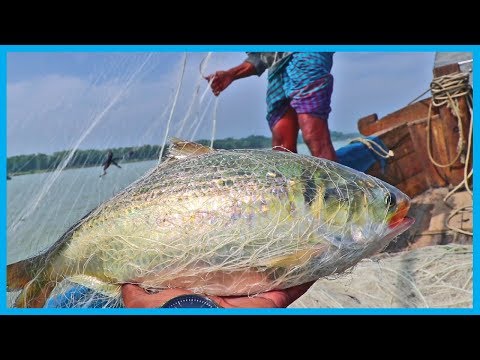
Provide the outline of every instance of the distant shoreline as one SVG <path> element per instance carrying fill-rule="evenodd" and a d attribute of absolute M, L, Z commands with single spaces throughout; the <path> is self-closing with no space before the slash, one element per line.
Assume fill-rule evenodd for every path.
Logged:
<path fill-rule="evenodd" d="M 106 156 L 106 153 L 110 150 L 114 153 L 114 157 L 123 163 L 129 163 L 154 160 L 158 159 L 161 149 L 159 145 L 142 145 L 144 146 L 112 148 L 101 150 L 96 149 L 80 150 L 76 151 L 64 169 L 73 169 L 95 167 L 102 166 Z M 22 155 L 11 156 L 7 158 L 7 174 L 11 177 L 23 175 L 50 172 L 55 171 L 70 154 L 71 150 L 64 150 L 49 155 L 40 153 L 36 154 Z M 237 139 L 232 138 L 218 139 L 214 141 L 213 146 L 216 149 L 258 149 L 271 147 L 271 137 L 252 135 L 248 137 Z M 332 141 L 343 141 L 360 136 L 355 133 L 344 134 L 340 132 L 332 131 L 331 134 Z M 211 140 L 197 140 L 194 142 L 209 146 Z M 297 143 L 302 144 L 303 140 L 300 135 Z"/>

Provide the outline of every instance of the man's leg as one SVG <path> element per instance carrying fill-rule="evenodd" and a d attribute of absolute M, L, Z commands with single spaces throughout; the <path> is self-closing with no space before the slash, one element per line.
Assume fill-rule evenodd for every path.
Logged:
<path fill-rule="evenodd" d="M 310 114 L 298 114 L 298 121 L 304 140 L 311 152 L 312 156 L 323 158 L 330 160 L 337 161 L 336 153 L 333 146 L 330 135 L 330 132 L 328 128 L 328 122 L 325 120 Z"/>
<path fill-rule="evenodd" d="M 305 142 L 309 148 L 313 156 L 325 158 L 331 160 L 336 160 L 336 154 L 332 145 L 327 121 L 331 109 L 330 105 L 333 88 L 333 77 L 330 73 L 333 54 L 322 52 L 318 53 L 310 52 L 302 53 L 292 53 L 292 57 L 285 70 L 286 74 L 284 77 L 284 91 L 286 95 L 290 100 L 291 107 L 297 112 L 299 125 Z"/>
<path fill-rule="evenodd" d="M 298 122 L 297 115 L 294 109 L 288 106 L 288 109 L 285 113 L 275 124 L 272 129 L 272 147 L 276 150 L 285 151 L 284 148 L 292 152 L 297 152 L 297 140 L 299 128 Z"/>

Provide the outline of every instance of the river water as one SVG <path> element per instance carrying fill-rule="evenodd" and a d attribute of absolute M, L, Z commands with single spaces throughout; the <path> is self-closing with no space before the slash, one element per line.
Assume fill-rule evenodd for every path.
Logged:
<path fill-rule="evenodd" d="M 156 164 L 156 160 L 132 163 L 123 163 L 121 169 L 111 166 L 104 177 L 99 177 L 103 172 L 101 167 L 63 170 L 53 182 L 52 178 L 56 173 L 46 173 L 16 176 L 7 182 L 7 238 L 8 244 L 7 263 L 11 263 L 25 258 L 35 254 L 47 247 L 58 239 L 65 231 L 93 208 L 114 195 L 141 176 Z M 299 144 L 298 153 L 310 154 L 305 144 Z M 334 147 L 338 148 L 345 145 L 348 141 L 334 142 Z M 38 201 L 38 196 L 50 186 L 43 196 Z"/>

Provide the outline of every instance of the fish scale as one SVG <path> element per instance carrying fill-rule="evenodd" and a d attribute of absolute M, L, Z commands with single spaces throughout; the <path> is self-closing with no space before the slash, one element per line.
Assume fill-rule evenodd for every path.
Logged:
<path fill-rule="evenodd" d="M 249 295 L 274 289 L 281 289 L 313 280 L 342 271 L 387 245 L 407 225 L 391 225 L 391 219 L 403 219 L 410 200 L 397 189 L 377 179 L 330 161 L 296 154 L 267 150 L 213 151 L 200 145 L 179 141 L 172 144 L 169 159 L 101 205 L 65 233 L 55 245 L 39 256 L 11 265 L 7 269 L 9 289 L 24 288 L 16 302 L 17 306 L 36 306 L 44 302 L 45 291 L 39 293 L 41 283 L 58 283 L 66 279 L 86 285 L 115 297 L 119 296 L 119 284 L 135 283 L 145 288 L 185 287 L 195 292 L 217 295 Z M 384 200 L 393 198 L 397 200 L 394 206 Z"/>

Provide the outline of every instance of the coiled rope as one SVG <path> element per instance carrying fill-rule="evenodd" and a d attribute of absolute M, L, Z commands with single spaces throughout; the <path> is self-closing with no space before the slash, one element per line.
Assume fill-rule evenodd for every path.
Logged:
<path fill-rule="evenodd" d="M 473 110 L 472 89 L 469 83 L 469 73 L 458 72 L 436 78 L 431 82 L 430 89 L 432 95 L 432 99 L 430 103 L 427 121 L 427 150 L 430 161 L 437 167 L 445 168 L 454 164 L 460 157 L 464 151 L 466 145 L 467 149 L 464 164 L 464 179 L 443 198 L 445 204 L 453 209 L 452 213 L 448 217 L 445 222 L 445 226 L 450 230 L 467 235 L 473 236 L 473 232 L 452 226 L 450 222 L 453 217 L 462 213 L 472 213 L 473 207 L 472 205 L 462 207 L 454 209 L 447 203 L 447 199 L 464 186 L 473 199 L 473 194 L 468 183 L 473 174 L 473 167 L 467 175 L 470 160 L 471 148 L 473 141 Z M 433 106 L 438 107 L 445 105 L 450 109 L 455 117 L 456 117 L 459 131 L 459 140 L 457 146 L 457 153 L 453 160 L 446 164 L 441 164 L 434 159 L 431 152 L 431 112 Z M 466 98 L 471 116 L 468 139 L 466 144 L 463 134 L 463 126 L 458 103 L 458 99 L 465 96 Z"/>
<path fill-rule="evenodd" d="M 469 83 L 469 75 L 465 73 L 459 73 L 449 74 L 434 79 L 431 83 L 430 88 L 432 95 L 432 100 L 429 107 L 427 122 L 427 150 L 430 161 L 437 167 L 445 168 L 451 166 L 459 159 L 465 148 L 465 140 L 463 134 L 463 126 L 457 99 L 470 93 L 471 89 Z M 438 107 L 442 106 L 447 104 L 447 107 L 451 109 L 453 115 L 456 116 L 460 136 L 457 146 L 457 153 L 454 159 L 447 164 L 441 164 L 434 159 L 431 152 L 431 115 L 433 106 Z"/>
<path fill-rule="evenodd" d="M 467 191 L 470 195 L 473 201 L 473 193 L 468 183 L 473 174 L 473 167 L 467 175 L 470 160 L 471 161 L 470 157 L 473 140 L 473 104 L 472 91 L 469 91 L 467 98 L 471 118 L 469 130 L 467 150 L 465 163 L 464 168 L 464 179 L 453 189 L 447 194 L 443 200 L 448 206 L 447 199 L 461 188 L 464 186 Z M 473 231 L 467 231 L 463 229 L 455 227 L 450 224 L 451 219 L 458 214 L 463 213 L 473 213 L 473 205 L 468 205 L 470 206 L 461 207 L 453 211 L 445 221 L 445 225 L 451 230 L 467 235 L 473 236 Z"/>

